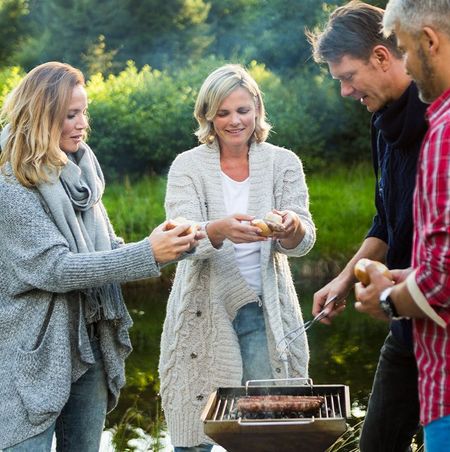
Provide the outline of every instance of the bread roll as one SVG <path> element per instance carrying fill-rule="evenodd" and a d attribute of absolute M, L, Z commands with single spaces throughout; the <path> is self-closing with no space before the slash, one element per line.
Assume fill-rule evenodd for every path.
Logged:
<path fill-rule="evenodd" d="M 282 217 L 276 213 L 270 212 L 265 215 L 264 219 L 255 219 L 251 221 L 251 224 L 259 228 L 261 232 L 260 233 L 262 236 L 267 237 L 272 236 L 274 232 L 281 232 L 285 229 L 282 223 Z"/>
<path fill-rule="evenodd" d="M 266 237 L 272 236 L 274 234 L 269 226 L 264 220 L 260 219 L 255 219 L 251 221 L 251 225 L 258 227 L 260 230 L 260 235 Z"/>
<path fill-rule="evenodd" d="M 190 226 L 188 229 L 179 235 L 180 237 L 183 236 L 196 232 L 200 229 L 200 225 L 197 223 L 191 220 L 187 220 L 186 218 L 182 217 L 178 217 L 174 219 L 169 219 L 166 225 L 166 231 L 171 230 L 180 225 L 185 224 L 189 224 Z"/>
<path fill-rule="evenodd" d="M 273 212 L 269 212 L 265 215 L 264 220 L 268 225 L 273 232 L 281 232 L 285 229 L 282 223 L 282 218 L 280 215 Z"/>
<path fill-rule="evenodd" d="M 383 263 L 365 258 L 361 258 L 356 264 L 354 268 L 354 273 L 356 277 L 362 284 L 366 286 L 370 284 L 370 278 L 367 272 L 366 267 L 370 264 L 375 264 L 377 268 L 383 275 L 392 280 L 393 279 L 391 274 L 387 267 Z"/>

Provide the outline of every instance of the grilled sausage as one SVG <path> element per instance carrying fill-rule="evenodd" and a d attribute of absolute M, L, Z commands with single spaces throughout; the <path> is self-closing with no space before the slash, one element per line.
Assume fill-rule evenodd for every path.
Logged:
<path fill-rule="evenodd" d="M 314 411 L 320 408 L 324 402 L 324 397 L 320 396 L 303 396 L 281 395 L 268 395 L 266 396 L 248 396 L 241 398 L 237 401 L 237 410 L 242 413 L 269 412 L 307 412 Z"/>

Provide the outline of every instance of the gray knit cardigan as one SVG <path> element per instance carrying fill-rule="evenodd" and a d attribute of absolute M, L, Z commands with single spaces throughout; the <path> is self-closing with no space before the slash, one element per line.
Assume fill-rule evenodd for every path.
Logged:
<path fill-rule="evenodd" d="M 79 289 L 101 286 L 108 283 L 126 281 L 159 275 L 159 268 L 154 259 L 149 240 L 121 246 L 109 224 L 113 250 L 84 254 L 70 252 L 68 243 L 54 223 L 38 190 L 25 188 L 12 176 L 0 175 L 0 449 L 11 446 L 43 431 L 54 422 L 69 397 L 71 382 L 77 380 L 94 362 L 83 313 L 83 302 Z M 109 410 L 115 406 L 120 389 L 125 384 L 124 360 L 131 350 L 128 329 L 132 323 L 128 313 L 123 319 L 112 322 L 100 321 L 100 344 L 103 355 L 109 390 Z"/>
<path fill-rule="evenodd" d="M 236 264 L 232 243 L 228 240 L 217 250 L 206 237 L 193 254 L 178 264 L 175 278 L 169 298 L 162 336 L 159 368 L 163 408 L 172 442 L 176 446 L 193 446 L 210 439 L 204 436 L 201 414 L 210 393 L 218 387 L 241 386 L 242 362 L 237 338 L 231 323 L 238 309 L 247 303 L 257 300 L 257 296 L 243 278 Z M 293 152 L 266 143 L 252 144 L 249 151 L 250 183 L 248 214 L 260 217 L 273 208 L 293 210 L 299 215 L 306 229 L 305 237 L 295 249 L 284 249 L 278 241 L 261 242 L 261 265 L 263 292 L 262 300 L 273 373 L 276 378 L 307 377 L 309 353 L 305 334 L 293 342 L 286 360 L 281 360 L 275 346 L 286 333 L 300 325 L 303 321 L 288 262 L 287 256 L 302 256 L 311 249 L 315 241 L 315 229 L 309 210 L 309 198 L 301 162 Z M 168 218 L 180 216 L 201 222 L 223 218 L 226 214 L 221 182 L 219 150 L 216 143 L 211 146 L 202 145 L 179 155 L 172 164 L 169 172 L 165 207 Z"/>

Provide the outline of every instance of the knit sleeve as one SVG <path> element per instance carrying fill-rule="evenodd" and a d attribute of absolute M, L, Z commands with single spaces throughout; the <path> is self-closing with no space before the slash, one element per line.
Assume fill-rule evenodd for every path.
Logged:
<path fill-rule="evenodd" d="M 277 250 L 289 256 L 302 256 L 308 253 L 312 248 L 316 239 L 316 230 L 309 208 L 309 195 L 302 164 L 299 158 L 291 151 L 283 150 L 283 158 L 280 159 L 279 166 L 275 172 L 276 176 L 275 185 L 275 205 L 278 210 L 291 210 L 298 214 L 305 228 L 305 234 L 303 239 L 294 249 L 285 249 L 278 240 L 276 246 Z"/>
<path fill-rule="evenodd" d="M 165 204 L 166 215 L 169 220 L 180 216 L 190 220 L 192 220 L 204 225 L 209 221 L 207 209 L 206 194 L 201 181 L 201 169 L 198 165 L 198 156 L 193 151 L 189 151 L 175 158 L 169 171 L 166 191 Z M 193 253 L 186 255 L 186 259 L 206 259 L 220 252 L 221 248 L 217 249 L 211 243 L 207 235 L 206 238 L 202 239 Z"/>
<path fill-rule="evenodd" d="M 46 211 L 36 191 L 25 188 L 16 183 L 0 183 L 0 256 L 9 274 L 7 289 L 12 295 L 35 289 L 59 293 L 99 286 L 114 282 L 121 283 L 126 281 L 159 275 L 159 268 L 154 258 L 149 240 L 145 239 L 140 242 L 126 245 L 114 250 L 88 253 L 74 253 L 70 251 L 68 243 Z"/>

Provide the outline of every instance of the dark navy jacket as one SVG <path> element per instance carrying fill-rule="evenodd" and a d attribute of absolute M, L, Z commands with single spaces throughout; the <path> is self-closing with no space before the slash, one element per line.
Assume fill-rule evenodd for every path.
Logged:
<path fill-rule="evenodd" d="M 423 138 L 427 128 L 425 113 L 427 106 L 418 97 L 417 88 L 413 82 L 399 99 L 381 110 L 373 114 L 371 131 L 373 162 L 376 178 L 375 202 L 377 213 L 366 237 L 376 237 L 384 241 L 388 246 L 386 262 L 388 268 L 395 269 L 409 268 L 411 262 L 413 227 L 412 207 L 414 190 L 416 178 L 416 166 Z M 412 325 L 410 320 L 391 321 L 391 331 L 396 338 L 412 349 Z"/>

